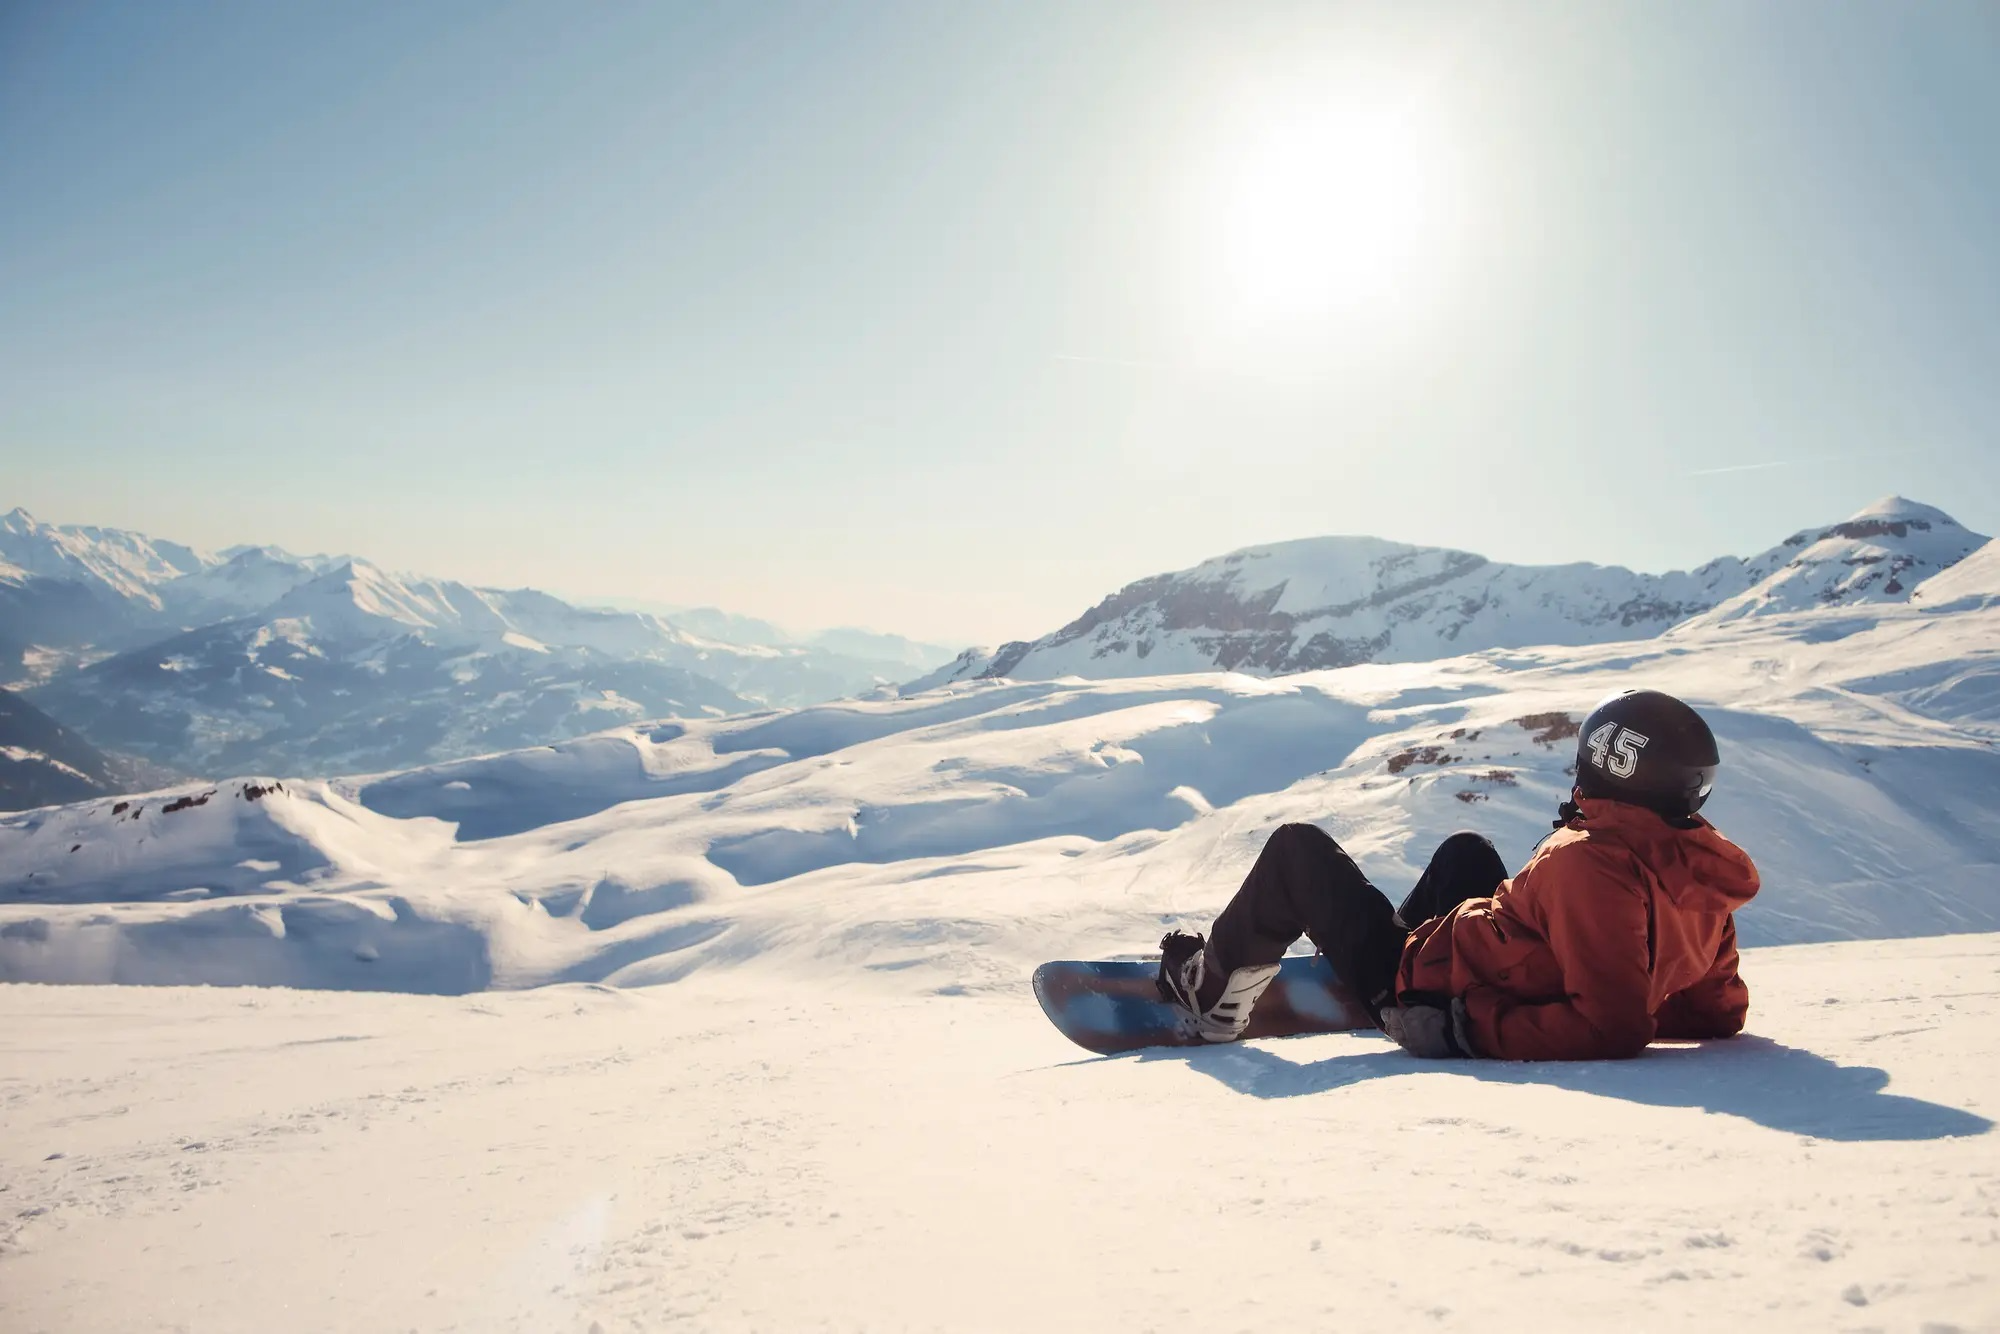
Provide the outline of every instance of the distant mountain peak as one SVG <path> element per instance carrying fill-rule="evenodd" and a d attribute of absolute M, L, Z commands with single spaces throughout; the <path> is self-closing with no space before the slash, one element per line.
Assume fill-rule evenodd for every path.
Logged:
<path fill-rule="evenodd" d="M 1971 532 L 1942 510 L 1892 494 L 1839 522 L 1793 534 L 1773 553 L 1781 556 L 1754 584 L 1687 622 L 1689 628 L 1724 623 L 1748 616 L 1811 610 L 1820 607 L 1908 601 L 1918 586 L 1950 568 L 1987 543 L 1987 536 Z M 1760 568 L 1768 563 L 1761 558 L 1751 564 Z"/>
<path fill-rule="evenodd" d="M 1968 532 L 1955 520 L 1941 509 L 1892 494 L 1879 500 L 1841 521 L 1821 528 L 1801 530 L 1788 538 L 1785 546 L 1800 547 L 1831 538 L 1860 541 L 1876 538 L 1904 539 L 1912 532 Z"/>
<path fill-rule="evenodd" d="M 1038 639 L 1010 642 L 993 653 L 969 652 L 912 688 L 972 677 L 1042 679 L 1071 675 L 1098 677 L 1222 670 L 1274 675 L 1372 662 L 1418 661 L 1492 649 L 1650 638 L 1683 624 L 1711 623 L 1757 613 L 1906 598 L 1917 584 L 1951 565 L 1985 542 L 1937 508 L 1891 495 L 1834 524 L 1800 532 L 1751 559 L 1722 556 L 1694 570 L 1655 575 L 1587 563 L 1541 566 L 1511 565 L 1452 548 L 1415 546 L 1372 536 L 1327 536 L 1238 549 L 1177 572 L 1140 579 L 1105 598 L 1068 624 Z"/>
<path fill-rule="evenodd" d="M 1957 521 L 1941 509 L 1895 494 L 1884 497 L 1850 516 L 1850 523 L 1872 519 L 1928 523 L 1934 526 L 1958 527 Z"/>

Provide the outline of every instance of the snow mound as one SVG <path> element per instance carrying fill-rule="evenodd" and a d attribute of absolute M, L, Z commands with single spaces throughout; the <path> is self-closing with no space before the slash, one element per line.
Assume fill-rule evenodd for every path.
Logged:
<path fill-rule="evenodd" d="M 12 890 L 15 901 L 67 904 L 197 902 L 211 898 L 301 891 L 322 883 L 353 885 L 417 863 L 450 845 L 451 829 L 437 821 L 388 819 L 374 814 L 324 783 L 253 778 L 41 809 L 0 818 L 0 841 L 28 867 Z"/>

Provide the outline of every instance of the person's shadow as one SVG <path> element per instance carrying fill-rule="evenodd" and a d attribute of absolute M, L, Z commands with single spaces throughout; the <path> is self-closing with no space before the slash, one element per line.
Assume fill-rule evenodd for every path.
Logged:
<path fill-rule="evenodd" d="M 1582 1062 L 1421 1061 L 1399 1050 L 1378 1048 L 1311 1062 L 1296 1062 L 1262 1046 L 1236 1045 L 1207 1048 L 1155 1048 L 1136 1053 L 1140 1060 L 1178 1060 L 1242 1093 L 1264 1098 L 1292 1097 L 1329 1091 L 1369 1079 L 1426 1072 L 1447 1073 L 1494 1083 L 1547 1085 L 1657 1106 L 1696 1108 L 1743 1118 L 1772 1129 L 1834 1141 L 1908 1141 L 1985 1134 L 1995 1123 L 1971 1112 L 1884 1091 L 1889 1076 L 1877 1067 L 1839 1065 L 1816 1054 L 1749 1034 L 1732 1040 L 1655 1046 L 1637 1060 Z"/>

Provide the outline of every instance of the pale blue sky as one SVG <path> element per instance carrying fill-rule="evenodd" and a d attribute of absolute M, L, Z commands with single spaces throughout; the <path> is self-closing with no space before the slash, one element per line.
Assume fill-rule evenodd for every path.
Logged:
<path fill-rule="evenodd" d="M 1056 4 L 56 3 L 0 4 L 0 504 L 216 545 L 259 540 L 482 582 L 723 606 L 803 626 L 857 622 L 956 642 L 1038 635 L 1125 582 L 1254 542 L 1358 531 L 1527 561 L 1594 560 L 1657 570 L 1755 550 L 1896 490 L 2000 531 L 2000 8 L 1989 4 Z"/>

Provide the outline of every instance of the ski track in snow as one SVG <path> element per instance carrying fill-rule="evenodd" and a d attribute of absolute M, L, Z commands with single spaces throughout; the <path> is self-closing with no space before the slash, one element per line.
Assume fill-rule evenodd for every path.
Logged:
<path fill-rule="evenodd" d="M 1370 1033 L 1096 1059 L 1065 1043 L 1017 991 L 924 998 L 867 972 L 798 987 L 721 970 L 651 991 L 574 986 L 456 998 L 250 989 L 2 988 L 0 1325 L 13 1330 L 462 1330 L 1247 1328 L 1278 1320 L 1332 1328 L 1717 1328 L 1972 1330 L 2000 1327 L 2000 986 L 2000 934 L 1751 951 L 1752 1034 L 1731 1043 L 1663 1045 L 1634 1063 L 1419 1063 Z"/>

